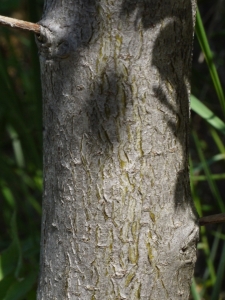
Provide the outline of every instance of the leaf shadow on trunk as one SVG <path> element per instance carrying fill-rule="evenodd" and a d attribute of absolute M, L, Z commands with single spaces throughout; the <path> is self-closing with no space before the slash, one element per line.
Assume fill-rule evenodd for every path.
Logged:
<path fill-rule="evenodd" d="M 160 1 L 141 0 L 143 1 L 123 0 L 120 14 L 122 19 L 126 18 L 129 14 L 136 13 L 136 17 L 133 28 L 137 30 L 137 26 L 140 21 L 144 30 L 148 30 L 160 23 L 167 20 L 160 30 L 153 47 L 152 66 L 156 67 L 160 75 L 159 85 L 154 86 L 153 91 L 158 100 L 165 108 L 166 112 L 164 118 L 174 137 L 182 147 L 182 164 L 177 171 L 178 176 L 175 188 L 174 204 L 176 208 L 185 209 L 192 205 L 190 190 L 188 184 L 188 143 L 189 123 L 188 119 L 184 120 L 183 116 L 189 116 L 188 96 L 188 88 L 186 82 L 189 77 L 190 67 L 190 61 L 192 46 L 192 28 L 191 7 L 185 8 L 176 0 Z M 84 50 L 89 47 L 89 39 L 95 39 L 100 21 L 96 18 L 99 1 L 95 0 L 87 13 L 90 13 L 90 21 L 94 24 L 87 24 L 83 21 L 82 30 L 90 32 L 88 39 L 84 41 L 81 36 L 77 43 L 72 45 L 72 57 L 59 62 L 54 68 L 60 68 L 61 64 L 67 63 L 67 70 L 63 73 L 59 83 L 49 70 L 49 79 L 53 84 L 52 99 L 47 100 L 48 109 L 44 109 L 47 115 L 43 117 L 50 121 L 45 131 L 45 147 L 48 148 L 48 143 L 54 143 L 52 157 L 57 157 L 61 161 L 63 152 L 68 154 L 63 157 L 64 162 L 60 166 L 60 172 L 67 172 L 65 166 L 69 165 L 70 153 L 77 153 L 81 149 L 76 149 L 79 142 L 76 136 L 80 135 L 75 132 L 73 141 L 68 144 L 67 132 L 62 127 L 60 123 L 54 128 L 52 127 L 58 123 L 52 120 L 64 110 L 63 106 L 68 106 L 68 114 L 65 120 L 68 125 L 64 126 L 70 135 L 83 122 L 82 118 L 86 118 L 87 130 L 84 134 L 85 145 L 91 149 L 93 154 L 89 158 L 90 162 L 101 157 L 106 158 L 108 149 L 118 142 L 118 124 L 122 128 L 129 110 L 132 105 L 131 95 L 124 100 L 122 95 L 118 96 L 119 86 L 122 90 L 125 79 L 114 70 L 103 71 L 99 78 L 93 79 L 93 93 L 87 96 L 84 102 L 78 107 L 65 95 L 60 103 L 55 103 L 53 98 L 57 99 L 57 94 L 63 94 L 64 88 L 71 81 L 66 78 L 76 75 L 79 70 L 73 66 L 78 65 Z M 182 35 L 188 33 L 184 30 L 189 30 L 187 45 L 182 45 Z M 119 115 L 119 105 L 124 105 L 124 115 Z M 61 139 L 59 143 L 54 139 L 53 131 L 57 137 L 60 131 Z M 175 15 L 171 13 L 173 5 L 178 5 Z M 92 33 L 91 26 L 98 23 L 96 32 Z M 69 40 L 71 32 L 68 32 L 68 36 L 63 36 L 65 41 Z M 185 21 L 191 22 L 188 27 L 181 24 Z M 168 96 L 168 89 L 172 90 L 173 98 Z M 78 16 L 72 27 L 82 18 Z M 43 23 L 48 27 L 48 22 L 44 18 Z M 47 58 L 51 69 L 51 57 Z M 78 84 L 76 88 L 82 90 L 82 86 Z M 184 64 L 180 61 L 188 59 Z M 173 39 L 167 38 L 171 36 L 172 32 Z M 78 39 L 73 37 L 73 41 Z"/>
<path fill-rule="evenodd" d="M 71 31 L 66 35 L 62 32 L 63 44 L 58 39 L 54 45 L 54 55 L 60 57 L 56 63 L 51 57 L 45 56 L 46 62 L 43 68 L 46 73 L 44 78 L 50 82 L 43 85 L 46 89 L 43 93 L 45 100 L 44 119 L 47 124 L 44 135 L 45 151 L 45 172 L 46 183 L 43 210 L 43 224 L 47 223 L 43 230 L 43 243 L 50 254 L 55 245 L 55 241 L 65 233 L 73 235 L 78 240 L 83 241 L 85 228 L 85 237 L 92 238 L 94 232 L 88 231 L 87 223 L 96 217 L 108 219 L 111 213 L 110 208 L 100 215 L 98 210 L 104 209 L 98 201 L 97 191 L 91 178 L 90 169 L 94 172 L 98 173 L 97 163 L 98 159 L 109 159 L 108 151 L 113 154 L 113 147 L 118 143 L 118 125 L 121 130 L 120 139 L 123 139 L 123 132 L 124 122 L 129 121 L 128 117 L 133 105 L 131 92 L 127 90 L 125 99 L 122 92 L 127 82 L 116 69 L 107 68 L 92 78 L 92 72 L 87 64 L 81 65 L 82 55 L 89 46 L 94 47 L 100 20 L 96 20 L 97 8 L 95 7 L 90 10 L 90 23 L 83 21 L 81 13 L 75 20 Z M 179 62 L 183 59 L 190 58 L 192 35 L 191 26 L 186 26 L 190 31 L 188 44 L 183 47 L 182 42 L 183 27 L 182 22 L 186 19 L 192 22 L 189 15 L 191 12 L 190 7 L 186 9 L 176 0 L 161 1 L 161 7 L 158 0 L 153 1 L 147 0 L 140 1 L 124 0 L 121 9 L 121 20 L 131 13 L 136 13 L 136 18 L 133 25 L 136 31 L 140 22 L 144 30 L 149 30 L 158 24 L 166 21 L 154 43 L 152 65 L 159 71 L 159 84 L 153 87 L 154 96 L 165 112 L 164 119 L 173 135 L 174 139 L 181 145 L 183 153 L 175 186 L 174 197 L 173 196 L 175 208 L 184 210 L 191 205 L 190 189 L 187 187 L 188 177 L 188 119 L 184 122 L 183 117 L 189 115 L 188 96 L 186 81 L 189 75 L 186 68 L 180 67 Z M 82 263 L 82 267 L 89 269 L 91 264 L 94 244 L 82 241 L 83 253 L 90 253 L 83 262 L 82 251 L 77 251 L 77 261 Z M 60 249 L 60 264 L 64 264 L 67 258 L 63 256 L 71 245 L 66 241 L 57 245 Z M 66 280 L 63 275 L 57 284 L 62 290 Z M 85 82 L 85 73 L 81 73 L 86 68 L 89 73 L 90 84 Z M 171 15 L 172 5 L 178 5 L 180 10 L 176 9 L 177 15 Z M 68 212 L 68 218 L 62 218 L 61 212 L 62 208 Z M 90 32 L 88 39 L 83 39 L 83 32 Z M 80 21 L 79 28 L 73 36 L 74 28 Z M 174 32 L 174 40 L 169 40 L 170 32 Z M 173 97 L 168 97 L 168 88 L 172 91 Z M 65 57 L 65 50 L 70 52 L 71 56 Z M 96 28 L 93 34 L 91 21 Z M 98 6 L 98 1 L 94 1 L 94 6 Z M 174 239 L 174 243 L 176 246 L 178 240 Z M 46 261 L 46 269 L 50 263 Z M 150 219 L 156 218 L 152 214 Z M 184 232 L 182 225 L 180 231 Z M 67 43 L 72 39 L 72 44 Z M 97 206 L 92 204 L 97 201 Z M 108 168 L 112 168 L 109 162 Z M 47 21 L 46 27 L 50 26 Z M 118 200 L 120 195 L 116 195 Z"/>
<path fill-rule="evenodd" d="M 150 0 L 143 0 L 139 1 L 131 0 L 124 0 L 121 11 L 121 17 L 125 19 L 129 15 L 136 12 L 136 17 L 134 26 L 138 31 L 138 22 L 141 22 L 144 29 L 147 30 L 156 26 L 157 24 L 161 24 L 158 36 L 154 43 L 152 61 L 152 66 L 157 68 L 160 76 L 159 84 L 154 86 L 153 89 L 155 96 L 161 104 L 165 107 L 164 118 L 171 131 L 174 135 L 174 139 L 182 146 L 182 164 L 177 171 L 178 175 L 175 190 L 174 204 L 176 209 L 180 209 L 184 210 L 189 206 L 195 215 L 195 209 L 192 203 L 189 181 L 188 161 L 189 133 L 189 90 L 188 81 L 190 77 L 191 59 L 193 32 L 192 5 L 190 0 L 186 8 L 181 1 L 171 0 L 166 1 Z M 182 39 L 185 34 L 185 41 Z"/>

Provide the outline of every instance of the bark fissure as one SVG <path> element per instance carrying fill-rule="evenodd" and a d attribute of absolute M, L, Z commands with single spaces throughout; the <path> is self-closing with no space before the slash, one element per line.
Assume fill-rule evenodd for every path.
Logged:
<path fill-rule="evenodd" d="M 154 1 L 150 0 L 134 1 L 130 0 L 98 1 L 79 0 L 67 2 L 56 1 L 46 1 L 43 19 L 39 22 L 46 29 L 41 29 L 42 38 L 38 41 L 41 66 L 44 107 L 44 183 L 41 269 L 38 295 L 39 299 L 187 299 L 196 256 L 196 244 L 198 229 L 195 212 L 191 201 L 188 172 L 189 83 L 195 3 L 188 0 L 179 1 L 171 0 Z"/>

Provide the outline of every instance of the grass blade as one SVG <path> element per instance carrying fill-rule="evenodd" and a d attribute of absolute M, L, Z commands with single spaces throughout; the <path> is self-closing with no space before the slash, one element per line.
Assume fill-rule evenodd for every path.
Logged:
<path fill-rule="evenodd" d="M 219 295 L 221 291 L 221 288 L 224 275 L 225 269 L 225 242 L 224 242 L 220 260 L 217 274 L 217 278 L 215 284 L 213 288 L 211 299 L 212 300 L 217 300 L 219 299 Z"/>
<path fill-rule="evenodd" d="M 225 99 L 224 94 L 219 78 L 215 65 L 213 62 L 213 55 L 210 48 L 201 17 L 199 10 L 197 8 L 196 23 L 196 29 L 195 27 L 197 37 L 201 48 L 204 54 L 210 73 L 214 86 L 215 89 L 220 102 L 221 107 L 224 115 L 225 117 Z"/>
<path fill-rule="evenodd" d="M 214 181 L 211 176 L 211 173 L 206 162 L 204 154 L 201 148 L 201 145 L 196 133 L 194 132 L 193 131 L 193 136 L 197 151 L 201 162 L 203 166 L 204 171 L 207 178 L 207 180 L 213 196 L 216 200 L 219 208 L 221 212 L 225 212 L 225 206 L 220 194 L 216 185 L 214 182 Z"/>
<path fill-rule="evenodd" d="M 225 134 L 225 123 L 220 119 L 208 108 L 199 100 L 195 97 L 196 96 L 191 95 L 191 109 L 204 119 L 204 120 L 217 129 L 224 134 Z"/>

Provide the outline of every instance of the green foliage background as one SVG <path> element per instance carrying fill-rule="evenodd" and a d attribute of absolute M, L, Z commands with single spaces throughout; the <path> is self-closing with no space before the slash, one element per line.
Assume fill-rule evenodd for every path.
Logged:
<path fill-rule="evenodd" d="M 31 300 L 36 299 L 40 236 L 42 185 L 42 112 L 41 93 L 38 56 L 33 34 L 26 33 L 8 28 L 0 27 L 0 160 L 0 252 L 0 300 Z M 200 216 L 225 212 L 225 182 L 225 101 L 223 89 L 225 82 L 225 72 L 224 68 L 225 56 L 225 9 L 224 0 L 203 0 L 198 2 L 200 11 L 197 16 L 196 31 L 193 60 L 191 105 L 192 109 L 192 134 L 190 140 L 191 149 L 190 167 L 192 194 L 197 209 Z M 195 275 L 191 290 L 191 299 L 225 300 L 225 228 L 222 224 L 205 227 L 201 227 L 201 238 L 198 245 L 198 258 Z M 39 20 L 42 12 L 43 0 L 0 0 L 0 14 L 34 22 Z"/>

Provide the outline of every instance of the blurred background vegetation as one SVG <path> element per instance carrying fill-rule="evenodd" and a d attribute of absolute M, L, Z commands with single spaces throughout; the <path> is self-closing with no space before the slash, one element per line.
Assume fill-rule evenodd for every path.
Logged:
<path fill-rule="evenodd" d="M 41 92 L 38 56 L 33 34 L 26 33 L 8 28 L 0 27 L 0 158 L 0 252 L 0 300 L 31 300 L 36 299 L 36 293 L 38 272 L 41 214 L 42 182 L 42 113 Z M 190 168 L 192 195 L 197 209 L 200 216 L 215 214 L 225 211 L 225 103 L 223 88 L 225 84 L 225 0 L 202 0 L 198 2 L 200 12 L 197 16 L 196 31 L 194 46 L 192 77 L 192 93 L 191 102 L 192 112 L 190 146 Z M 198 300 L 220 300 L 225 299 L 225 225 L 212 225 L 205 227 L 201 227 L 201 235 L 198 247 L 198 260 L 191 290 L 191 299 Z M 43 4 L 43 0 L 0 0 L 0 14 L 29 21 L 36 22 L 40 19 Z"/>

